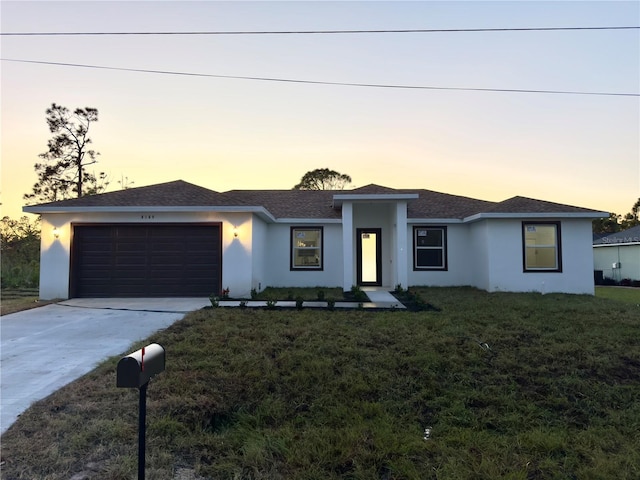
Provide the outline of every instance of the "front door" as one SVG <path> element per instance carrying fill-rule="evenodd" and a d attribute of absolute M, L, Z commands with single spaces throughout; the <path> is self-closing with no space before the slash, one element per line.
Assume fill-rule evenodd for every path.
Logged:
<path fill-rule="evenodd" d="M 381 229 L 377 228 L 360 228 L 356 230 L 357 238 L 357 281 L 358 285 L 367 286 L 381 286 Z"/>

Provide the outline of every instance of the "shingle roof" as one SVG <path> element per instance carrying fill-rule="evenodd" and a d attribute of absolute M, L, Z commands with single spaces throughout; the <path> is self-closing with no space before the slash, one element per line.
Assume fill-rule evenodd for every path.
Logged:
<path fill-rule="evenodd" d="M 341 212 L 333 208 L 333 196 L 337 191 L 323 190 L 232 190 L 223 194 L 253 206 L 262 206 L 277 218 L 341 218 Z"/>
<path fill-rule="evenodd" d="M 448 194 L 427 190 L 405 190 L 405 192 L 414 192 L 420 196 L 417 200 L 409 202 L 408 209 L 408 218 L 439 218 L 443 219 L 450 218 L 462 219 L 471 215 L 485 211 L 495 203 L 462 196 Z"/>
<path fill-rule="evenodd" d="M 595 211 L 585 208 L 572 206 L 518 196 L 516 196 L 496 204 L 491 208 L 482 213 L 589 213 Z"/>
<path fill-rule="evenodd" d="M 48 203 L 38 205 L 38 207 L 46 207 L 50 206 L 61 207 L 114 207 L 157 206 L 177 207 L 186 206 L 227 206 L 243 204 L 239 199 L 230 198 L 226 195 L 180 180 L 165 183 L 122 190 L 117 191 Z"/>
<path fill-rule="evenodd" d="M 276 218 L 341 219 L 341 210 L 334 206 L 334 195 L 370 195 L 379 196 L 405 194 L 417 194 L 418 198 L 408 200 L 408 219 L 462 219 L 481 213 L 555 213 L 559 214 L 578 213 L 599 213 L 592 210 L 522 197 L 515 197 L 498 203 L 420 189 L 396 189 L 372 184 L 351 190 L 234 190 L 220 193 L 179 180 L 170 182 L 49 203 L 28 207 L 28 211 L 39 213 L 44 210 L 74 208 L 145 207 L 263 207 Z"/>
<path fill-rule="evenodd" d="M 607 234 L 593 241 L 593 245 L 606 245 L 610 244 L 631 243 L 640 243 L 640 225 L 628 229 L 621 232 Z"/>

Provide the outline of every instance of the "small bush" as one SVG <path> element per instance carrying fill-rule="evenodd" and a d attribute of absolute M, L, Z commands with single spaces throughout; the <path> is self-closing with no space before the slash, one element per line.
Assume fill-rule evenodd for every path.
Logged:
<path fill-rule="evenodd" d="M 298 296 L 295 301 L 296 303 L 296 309 L 301 310 L 303 309 L 303 303 L 304 301 L 302 297 Z"/>
<path fill-rule="evenodd" d="M 355 285 L 353 285 L 350 292 L 352 296 L 353 299 L 358 302 L 362 302 L 368 299 L 366 295 L 359 286 Z"/>
<path fill-rule="evenodd" d="M 266 301 L 266 308 L 269 310 L 274 310 L 276 306 L 278 300 L 270 299 Z"/>

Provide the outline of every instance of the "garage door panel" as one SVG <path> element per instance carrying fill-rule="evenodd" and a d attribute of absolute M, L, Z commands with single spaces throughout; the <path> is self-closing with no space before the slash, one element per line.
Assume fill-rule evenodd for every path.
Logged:
<path fill-rule="evenodd" d="M 74 227 L 72 295 L 77 297 L 136 296 L 206 296 L 219 291 L 221 263 L 220 225 L 111 225 L 91 226 L 79 225 Z"/>

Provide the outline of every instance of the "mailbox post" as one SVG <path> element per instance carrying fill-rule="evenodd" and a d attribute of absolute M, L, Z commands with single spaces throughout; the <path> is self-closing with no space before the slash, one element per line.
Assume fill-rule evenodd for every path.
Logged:
<path fill-rule="evenodd" d="M 146 426 L 146 395 L 148 384 L 151 378 L 165 370 L 165 351 L 163 347 L 154 343 L 132 353 L 124 357 L 118 362 L 117 369 L 117 377 L 116 386 L 126 388 L 139 388 L 139 424 L 138 447 L 138 480 L 144 480 L 145 476 L 145 448 Z"/>

